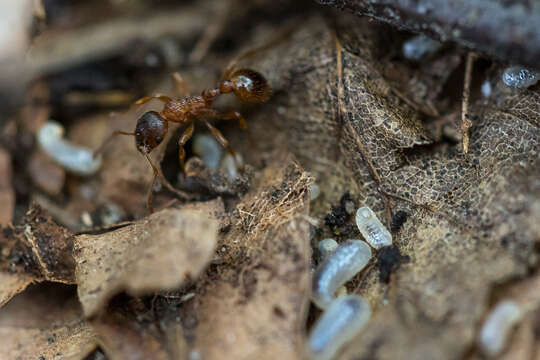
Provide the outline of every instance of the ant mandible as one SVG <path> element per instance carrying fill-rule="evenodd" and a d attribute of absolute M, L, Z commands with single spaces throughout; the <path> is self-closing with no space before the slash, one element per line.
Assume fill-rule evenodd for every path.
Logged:
<path fill-rule="evenodd" d="M 212 108 L 213 101 L 222 94 L 232 93 L 240 100 L 244 102 L 256 103 L 265 102 L 270 98 L 272 91 L 266 79 L 259 72 L 248 69 L 235 69 L 230 67 L 225 72 L 221 80 L 215 88 L 204 90 L 201 95 L 187 97 L 179 99 L 174 99 L 164 95 L 146 96 L 136 101 L 134 105 L 142 105 L 153 99 L 161 100 L 164 104 L 160 112 L 148 111 L 139 118 L 134 132 L 114 131 L 95 154 L 99 154 L 110 139 L 117 135 L 125 135 L 134 136 L 137 150 L 146 158 L 153 170 L 153 179 L 150 186 L 147 201 L 148 212 L 153 213 L 152 201 L 154 185 L 158 175 L 164 177 L 149 157 L 150 152 L 160 144 L 167 134 L 169 121 L 188 126 L 179 138 L 178 143 L 179 150 L 178 154 L 181 171 L 184 172 L 185 151 L 183 147 L 192 136 L 195 128 L 195 120 L 202 121 L 219 143 L 230 153 L 234 156 L 234 152 L 226 139 L 219 130 L 208 122 L 208 118 L 218 118 L 227 120 L 234 119 L 238 120 L 242 128 L 247 130 L 247 123 L 240 113 L 235 111 L 222 113 Z M 183 195 L 182 193 L 173 188 L 168 188 L 174 192 Z M 168 182 L 164 180 L 165 184 L 170 186 Z"/>

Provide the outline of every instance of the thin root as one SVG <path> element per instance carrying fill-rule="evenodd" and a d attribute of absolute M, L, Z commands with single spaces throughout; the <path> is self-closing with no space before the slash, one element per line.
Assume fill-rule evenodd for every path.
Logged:
<path fill-rule="evenodd" d="M 472 125 L 472 121 L 470 120 L 468 112 L 472 74 L 473 67 L 476 54 L 470 51 L 467 56 L 466 67 L 465 71 L 464 84 L 462 104 L 461 125 L 461 130 L 463 138 L 463 152 L 468 154 L 469 144 L 469 130 Z"/>

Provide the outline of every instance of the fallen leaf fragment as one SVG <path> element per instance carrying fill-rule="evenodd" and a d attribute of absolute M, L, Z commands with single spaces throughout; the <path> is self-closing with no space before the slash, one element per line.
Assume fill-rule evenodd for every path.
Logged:
<path fill-rule="evenodd" d="M 64 169 L 41 150 L 37 150 L 30 158 L 28 166 L 28 171 L 35 185 L 47 193 L 53 195 L 57 195 L 61 192 L 65 182 L 66 173 Z"/>
<path fill-rule="evenodd" d="M 41 285 L 30 288 L 24 293 L 18 296 L 6 306 L 0 310 L 0 359 L 69 359 L 75 360 L 82 359 L 97 347 L 93 331 L 83 320 L 82 313 L 73 288 L 52 284 L 39 284 Z"/>
<path fill-rule="evenodd" d="M 148 294 L 162 290 L 171 290 L 177 288 L 188 278 L 194 279 L 206 266 L 212 257 L 216 242 L 218 223 L 214 218 L 215 210 L 223 207 L 221 201 L 206 202 L 206 207 L 198 210 L 171 208 L 155 213 L 133 225 L 99 235 L 81 235 L 76 237 L 74 248 L 74 255 L 76 262 L 76 275 L 79 297 L 87 318 L 97 314 L 113 296 L 123 291 L 136 295 Z"/>
<path fill-rule="evenodd" d="M 0 233 L 0 244 L 2 248 L 0 255 L 0 271 L 6 273 L 24 275 L 36 281 L 46 280 L 64 283 L 74 283 L 74 262 L 71 254 L 73 237 L 67 229 L 57 225 L 47 213 L 38 205 L 32 204 L 22 221 L 21 225 L 4 227 Z"/>
<path fill-rule="evenodd" d="M 143 360 L 147 359 L 158 360 L 166 360 L 170 359 L 168 354 L 156 336 L 157 332 L 155 328 L 146 323 L 141 323 L 118 311 L 111 311 L 98 318 L 91 321 L 92 328 L 96 331 L 98 341 L 105 352 L 111 359 L 120 360 Z"/>
<path fill-rule="evenodd" d="M 301 355 L 301 340 L 310 291 L 310 271 L 309 226 L 305 218 L 309 210 L 307 186 L 313 181 L 311 177 L 289 158 L 276 157 L 276 161 L 266 168 L 258 182 L 237 207 L 237 215 L 232 218 L 232 228 L 220 241 L 218 247 L 224 262 L 208 273 L 209 281 L 203 282 L 197 293 L 204 294 L 199 297 L 195 295 L 194 304 L 186 304 L 185 313 L 194 318 L 195 330 L 191 353 L 198 353 L 203 359 L 298 359 Z M 192 329 L 184 329 L 189 333 Z"/>
<path fill-rule="evenodd" d="M 6 225 L 12 221 L 13 212 L 15 204 L 15 194 L 11 184 L 12 178 L 12 174 L 11 159 L 8 153 L 4 150 L 0 148 L 0 204 L 2 204 L 0 211 L 0 225 Z"/>
<path fill-rule="evenodd" d="M 1 272 L 0 275 L 0 307 L 7 303 L 12 297 L 21 292 L 33 281 L 33 277 L 28 275 L 20 274 L 13 273 L 13 274 Z"/>

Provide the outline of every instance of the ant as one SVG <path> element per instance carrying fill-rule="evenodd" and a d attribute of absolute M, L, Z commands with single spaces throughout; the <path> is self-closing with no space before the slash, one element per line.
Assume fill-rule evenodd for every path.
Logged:
<path fill-rule="evenodd" d="M 155 98 L 164 103 L 163 108 L 160 112 L 148 111 L 139 118 L 134 132 L 114 131 L 111 135 L 94 154 L 94 157 L 101 152 L 110 139 L 118 135 L 127 135 L 135 137 L 135 144 L 138 151 L 145 156 L 153 171 L 153 179 L 150 186 L 147 201 L 148 212 L 153 213 L 152 201 L 154 185 L 158 175 L 164 177 L 150 159 L 149 154 L 154 149 L 164 140 L 168 130 L 168 123 L 172 122 L 188 126 L 178 140 L 178 154 L 181 170 L 184 174 L 184 167 L 185 153 L 184 146 L 194 133 L 196 119 L 202 121 L 216 139 L 233 156 L 234 152 L 226 139 L 219 130 L 208 122 L 208 118 L 219 118 L 227 120 L 233 119 L 238 120 L 242 129 L 247 129 L 247 123 L 240 113 L 235 111 L 222 113 L 212 108 L 213 101 L 218 97 L 224 94 L 233 93 L 240 101 L 252 103 L 259 103 L 267 101 L 272 94 L 272 90 L 264 76 L 258 72 L 250 69 L 241 69 L 235 70 L 233 66 L 229 66 L 218 85 L 214 88 L 204 90 L 200 95 L 192 96 L 176 99 L 163 95 L 146 96 L 136 101 L 134 105 L 142 105 Z M 186 196 L 169 185 L 168 181 L 164 181 L 169 189 L 178 194 Z M 181 78 L 175 77 L 179 87 L 183 87 Z"/>

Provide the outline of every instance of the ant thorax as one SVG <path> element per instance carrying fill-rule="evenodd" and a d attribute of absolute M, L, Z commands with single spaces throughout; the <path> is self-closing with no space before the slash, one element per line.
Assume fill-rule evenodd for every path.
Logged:
<path fill-rule="evenodd" d="M 180 99 L 175 99 L 165 103 L 162 112 L 163 116 L 168 120 L 181 123 L 190 121 L 190 116 L 198 113 L 202 109 L 208 108 L 208 106 L 204 100 L 201 96 L 190 96 Z"/>

